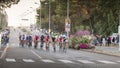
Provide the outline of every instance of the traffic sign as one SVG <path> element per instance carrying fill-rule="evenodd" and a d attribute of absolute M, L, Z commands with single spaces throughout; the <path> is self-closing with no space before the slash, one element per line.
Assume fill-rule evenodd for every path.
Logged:
<path fill-rule="evenodd" d="M 65 30 L 66 32 L 70 32 L 70 19 L 66 19 L 65 22 Z"/>

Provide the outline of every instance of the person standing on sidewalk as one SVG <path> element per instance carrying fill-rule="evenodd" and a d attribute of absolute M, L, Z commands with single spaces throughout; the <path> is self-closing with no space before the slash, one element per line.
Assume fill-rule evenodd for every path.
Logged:
<path fill-rule="evenodd" d="M 5 34 L 3 34 L 1 40 L 1 45 L 3 45 L 5 41 Z"/>
<path fill-rule="evenodd" d="M 109 36 L 107 40 L 107 43 L 109 47 L 111 44 L 111 37 Z"/>
<path fill-rule="evenodd" d="M 9 36 L 7 35 L 5 35 L 4 40 L 3 46 L 4 45 L 5 46 L 8 42 L 9 44 Z"/>
<path fill-rule="evenodd" d="M 106 41 L 105 36 L 103 36 L 102 41 L 102 45 L 105 46 L 106 46 Z"/>
<path fill-rule="evenodd" d="M 112 42 L 115 46 L 115 37 L 112 38 Z"/>

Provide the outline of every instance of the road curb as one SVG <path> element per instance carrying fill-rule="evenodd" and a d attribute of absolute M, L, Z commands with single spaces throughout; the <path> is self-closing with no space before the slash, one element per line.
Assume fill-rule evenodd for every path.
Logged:
<path fill-rule="evenodd" d="M 113 52 L 101 50 L 96 49 L 92 50 L 94 49 L 91 50 L 81 49 L 81 51 L 91 52 L 101 54 L 113 56 L 120 57 L 120 52 Z"/>

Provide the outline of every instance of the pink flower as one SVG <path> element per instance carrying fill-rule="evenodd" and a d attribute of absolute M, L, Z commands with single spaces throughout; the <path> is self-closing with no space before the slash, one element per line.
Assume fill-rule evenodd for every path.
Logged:
<path fill-rule="evenodd" d="M 79 44 L 79 47 L 83 49 L 87 49 L 88 47 L 88 45 L 86 44 Z"/>
<path fill-rule="evenodd" d="M 72 38 L 76 36 L 73 34 L 70 35 L 71 39 Z"/>
<path fill-rule="evenodd" d="M 84 35 L 84 32 L 81 30 L 80 29 L 77 33 L 77 35 Z"/>
<path fill-rule="evenodd" d="M 82 31 L 84 32 L 84 35 L 90 35 L 90 32 L 87 30 Z"/>

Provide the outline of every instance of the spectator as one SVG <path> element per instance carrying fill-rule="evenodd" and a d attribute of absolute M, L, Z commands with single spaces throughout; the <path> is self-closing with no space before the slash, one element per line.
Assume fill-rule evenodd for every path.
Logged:
<path fill-rule="evenodd" d="M 111 37 L 108 37 L 107 42 L 108 46 L 112 45 L 111 44 Z"/>

